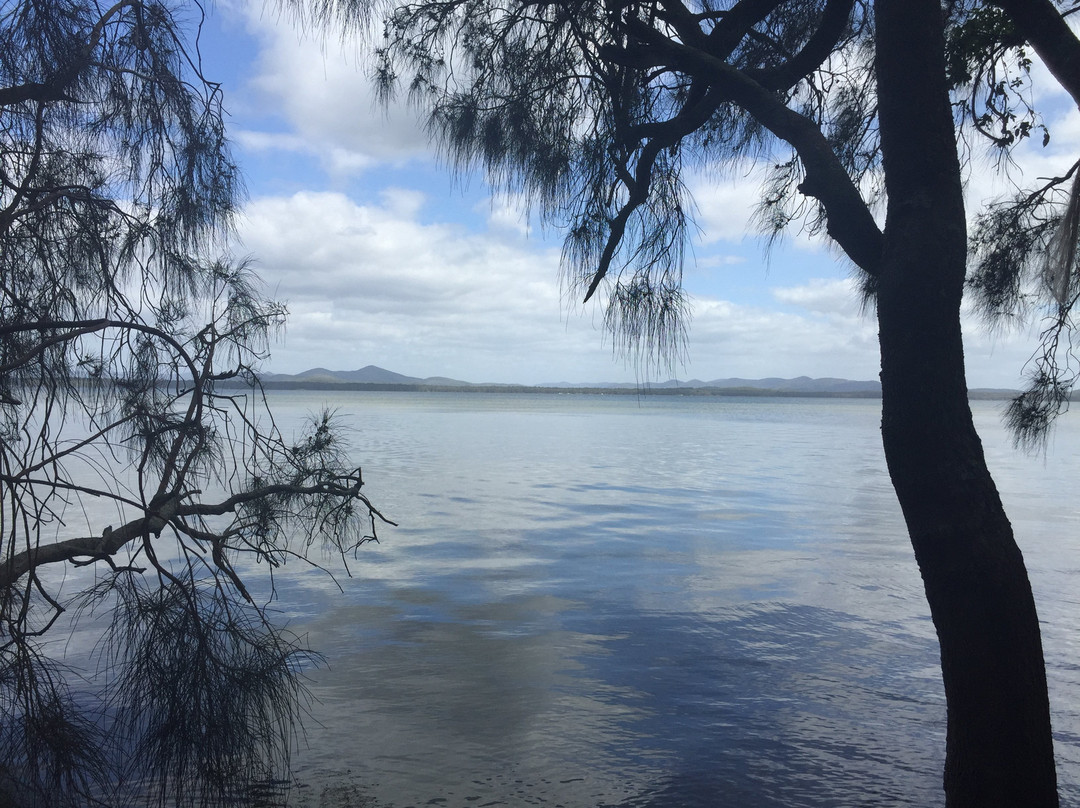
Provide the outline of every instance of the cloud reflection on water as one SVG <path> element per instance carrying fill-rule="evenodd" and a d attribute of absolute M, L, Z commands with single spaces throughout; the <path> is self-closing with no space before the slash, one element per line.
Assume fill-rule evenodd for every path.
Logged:
<path fill-rule="evenodd" d="M 917 572 L 881 457 L 875 402 L 606 401 L 579 397 L 341 397 L 341 406 L 370 427 L 358 433 L 373 499 L 401 524 L 380 546 L 364 549 L 342 596 L 320 578 L 295 578 L 282 585 L 281 601 L 332 666 L 312 675 L 320 727 L 309 728 L 310 748 L 298 756 L 300 780 L 316 785 L 352 776 L 378 804 L 633 806 L 673 808 L 932 804 L 940 801 L 945 718 L 936 647 Z M 1076 793 L 1076 756 L 1070 732 L 1080 725 L 1080 678 L 1067 658 L 1074 641 L 1076 564 L 1059 565 L 1071 552 L 1036 541 L 1029 555 L 1047 626 L 1064 795 Z M 996 450 L 1001 434 L 990 433 L 1004 498 L 1020 496 L 1018 532 L 1028 537 L 1036 516 L 1062 524 L 1050 500 L 1029 503 L 1032 462 Z M 1040 491 L 1068 488 L 1070 477 L 1043 474 Z"/>

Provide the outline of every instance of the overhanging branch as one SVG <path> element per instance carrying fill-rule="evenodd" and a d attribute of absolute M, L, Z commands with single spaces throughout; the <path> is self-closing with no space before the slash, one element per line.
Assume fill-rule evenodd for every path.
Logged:
<path fill-rule="evenodd" d="M 634 176 L 624 180 L 629 192 L 629 197 L 610 224 L 610 230 L 607 241 L 583 301 L 588 302 L 609 270 L 616 251 L 624 235 L 627 224 L 634 211 L 647 201 L 652 179 L 653 167 L 662 150 L 676 145 L 679 141 L 705 124 L 723 101 L 711 90 L 702 92 L 699 87 L 696 92 L 692 90 L 690 96 L 693 100 L 670 120 L 628 127 L 628 137 L 634 142 L 625 144 L 633 148 L 641 136 L 650 138 L 641 149 Z"/>
<path fill-rule="evenodd" d="M 91 30 L 86 43 L 81 50 L 69 63 L 65 65 L 47 82 L 28 82 L 23 84 L 0 88 L 0 108 L 30 101 L 42 103 L 55 102 L 70 102 L 78 100 L 67 94 L 67 89 L 75 80 L 81 71 L 87 68 L 91 63 L 91 55 L 100 43 L 101 37 L 106 26 L 114 16 L 127 7 L 138 7 L 141 0 L 120 0 L 104 12 Z"/>
<path fill-rule="evenodd" d="M 107 329 L 131 330 L 147 334 L 161 340 L 171 346 L 187 367 L 193 378 L 199 378 L 201 374 L 193 359 L 182 345 L 172 336 L 161 329 L 138 322 L 118 319 L 101 318 L 90 320 L 56 321 L 48 320 L 26 322 L 0 327 L 0 336 L 16 333 L 37 332 L 59 329 L 64 332 L 41 340 L 22 355 L 0 366 L 0 377 L 22 367 L 53 345 Z"/>
<path fill-rule="evenodd" d="M 31 82 L 25 84 L 0 88 L 0 108 L 29 101 L 46 102 L 69 101 L 75 100 L 67 94 L 64 88 L 67 82 L 60 86 L 56 83 Z"/>
<path fill-rule="evenodd" d="M 106 528 L 100 536 L 80 537 L 28 549 L 11 557 L 0 565 L 0 590 L 10 587 L 24 575 L 42 566 L 53 563 L 68 562 L 81 558 L 107 558 L 114 555 L 130 542 L 152 533 L 160 533 L 177 512 L 177 497 L 171 497 L 142 517 L 131 521 L 115 529 Z"/>
<path fill-rule="evenodd" d="M 820 127 L 808 118 L 789 108 L 777 94 L 764 87 L 744 72 L 711 54 L 671 40 L 644 24 L 630 21 L 635 33 L 646 45 L 657 50 L 682 72 L 709 82 L 722 98 L 743 108 L 774 135 L 792 146 L 802 162 L 806 175 L 798 190 L 818 200 L 826 212 L 826 230 L 854 263 L 870 276 L 877 276 L 882 244 L 882 234 L 857 187 L 839 161 Z"/>
<path fill-rule="evenodd" d="M 362 482 L 358 473 L 314 485 L 270 484 L 239 493 L 217 503 L 181 503 L 181 496 L 177 494 L 156 498 L 148 507 L 145 515 L 114 529 L 107 529 L 99 536 L 78 537 L 30 549 L 17 554 L 0 564 L 0 589 L 11 586 L 24 575 L 44 565 L 74 561 L 81 558 L 102 559 L 114 556 L 132 541 L 161 533 L 173 520 L 194 516 L 220 516 L 235 512 L 245 504 L 281 495 L 334 497 L 342 501 L 359 500 L 370 514 L 387 524 L 394 525 L 360 493 Z"/>

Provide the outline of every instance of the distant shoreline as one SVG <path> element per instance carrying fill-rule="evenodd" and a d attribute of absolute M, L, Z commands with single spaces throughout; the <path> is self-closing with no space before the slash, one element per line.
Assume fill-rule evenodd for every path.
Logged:
<path fill-rule="evenodd" d="M 277 381 L 265 380 L 261 385 L 267 390 L 297 390 L 363 392 L 522 394 L 646 396 L 810 398 L 849 399 L 881 399 L 880 391 L 821 391 L 787 390 L 751 387 L 652 387 L 645 385 L 638 387 L 559 387 L 516 385 L 490 385 L 478 384 L 465 386 L 362 382 Z M 1018 394 L 1015 390 L 969 390 L 969 398 L 975 400 L 1007 400 Z"/>

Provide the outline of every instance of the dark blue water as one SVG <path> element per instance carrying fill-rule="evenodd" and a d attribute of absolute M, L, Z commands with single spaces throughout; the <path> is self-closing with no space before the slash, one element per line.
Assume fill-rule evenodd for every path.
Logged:
<path fill-rule="evenodd" d="M 329 667 L 311 672 L 312 706 L 306 743 L 298 752 L 293 804 L 339 806 L 804 806 L 940 804 L 945 712 L 934 639 L 919 580 L 880 454 L 877 402 L 572 396 L 340 394 L 330 401 L 350 417 L 370 496 L 401 526 L 382 532 L 382 544 L 363 548 L 340 592 L 327 577 L 297 571 L 277 579 L 282 614 L 326 656 Z M 978 404 L 978 417 L 992 464 L 1028 560 L 1043 616 L 1065 801 L 1080 797 L 1080 676 L 1077 668 L 1080 567 L 1080 510 L 1074 497 L 1080 430 L 1063 424 L 1046 458 L 1013 453 L 997 422 L 996 405 Z M 316 406 L 326 394 L 274 394 L 274 404 L 285 422 Z"/>

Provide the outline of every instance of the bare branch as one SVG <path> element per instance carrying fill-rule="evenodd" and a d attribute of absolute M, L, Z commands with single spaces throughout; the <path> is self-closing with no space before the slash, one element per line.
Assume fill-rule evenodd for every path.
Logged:
<path fill-rule="evenodd" d="M 106 528 L 100 536 L 75 538 L 41 546 L 35 546 L 0 563 L 0 589 L 14 585 L 21 577 L 43 565 L 74 560 L 80 558 L 104 559 L 114 555 L 130 542 L 143 538 L 150 534 L 159 534 L 176 514 L 177 500 L 173 498 L 148 509 L 147 515 L 114 529 Z"/>

